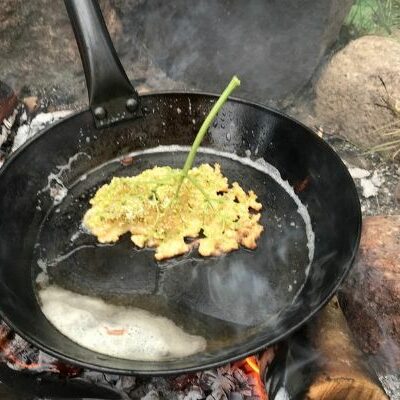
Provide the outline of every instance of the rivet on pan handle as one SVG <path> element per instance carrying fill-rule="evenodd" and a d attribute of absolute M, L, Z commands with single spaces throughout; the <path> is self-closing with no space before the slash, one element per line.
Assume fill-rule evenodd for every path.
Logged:
<path fill-rule="evenodd" d="M 64 0 L 79 49 L 85 74 L 91 110 L 97 127 L 102 128 L 121 121 L 133 119 L 142 116 L 139 96 L 129 80 L 117 55 L 106 26 L 97 0 Z"/>

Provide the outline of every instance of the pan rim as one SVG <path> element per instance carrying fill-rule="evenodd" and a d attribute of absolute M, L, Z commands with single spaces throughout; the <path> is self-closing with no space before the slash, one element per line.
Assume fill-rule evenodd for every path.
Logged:
<path fill-rule="evenodd" d="M 207 369 L 215 368 L 239 360 L 243 359 L 260 351 L 288 337 L 300 328 L 325 306 L 337 292 L 340 286 L 348 275 L 357 254 L 361 237 L 362 221 L 362 216 L 360 202 L 355 186 L 353 182 L 351 197 L 358 213 L 354 217 L 356 231 L 352 252 L 342 274 L 332 287 L 328 296 L 324 299 L 296 324 L 290 326 L 286 331 L 267 342 L 227 358 L 215 357 L 215 361 L 208 362 L 195 366 L 187 368 L 162 369 L 140 370 L 107 367 L 100 364 L 90 363 L 71 357 L 51 348 L 22 331 L 12 323 L 1 309 L 0 316 L 6 323 L 12 329 L 26 341 L 48 354 L 75 365 L 97 371 L 122 375 L 153 376 L 165 376 L 196 372 Z M 283 112 L 256 102 L 230 96 L 229 101 L 260 109 L 265 112 L 271 113 L 287 119 L 301 127 L 316 139 L 318 144 L 328 151 L 336 160 L 350 181 L 354 182 L 347 168 L 342 160 L 329 144 L 316 134 L 313 130 L 294 118 Z M 0 179 L 15 159 L 28 148 L 30 144 L 58 126 L 73 118 L 78 118 L 91 110 L 87 108 L 72 113 L 66 117 L 48 126 L 30 138 L 11 155 L 0 169 Z M 216 99 L 220 96 L 213 93 L 197 91 L 181 91 L 167 90 L 161 91 L 149 92 L 140 96 L 144 98 L 160 96 L 201 96 Z M 133 121 L 125 121 L 125 126 Z M 169 362 L 161 361 L 164 365 Z M 99 353 L 99 357 L 103 356 Z"/>

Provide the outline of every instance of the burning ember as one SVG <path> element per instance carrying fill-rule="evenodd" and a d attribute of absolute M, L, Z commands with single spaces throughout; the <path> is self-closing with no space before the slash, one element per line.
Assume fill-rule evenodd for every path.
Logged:
<path fill-rule="evenodd" d="M 1 320 L 0 325 L 0 367 L 5 367 L 17 374 L 29 375 L 33 380 L 40 379 L 45 386 L 46 377 L 52 378 L 56 377 L 63 382 L 64 391 L 68 392 L 68 384 L 80 380 L 93 387 L 108 389 L 109 392 L 119 395 L 121 399 L 132 399 L 155 400 L 161 399 L 192 400 L 269 400 L 260 374 L 262 370 L 261 364 L 266 357 L 270 359 L 273 352 L 268 350 L 261 357 L 255 356 L 248 357 L 244 360 L 214 369 L 173 377 L 158 377 L 148 378 L 110 375 L 69 365 L 50 356 L 31 345 L 19 336 Z M 0 380 L 4 378 L 0 374 Z"/>
<path fill-rule="evenodd" d="M 17 371 L 26 371 L 39 373 L 42 372 L 48 372 L 61 374 L 68 377 L 78 376 L 80 372 L 79 368 L 67 365 L 60 362 L 56 359 L 38 350 L 12 331 L 2 320 L 0 323 L 0 363 L 4 363 L 10 368 Z"/>
<path fill-rule="evenodd" d="M 154 400 L 162 399 L 177 400 L 268 400 L 262 377 L 267 364 L 262 360 L 273 358 L 274 353 L 271 348 L 260 356 L 253 356 L 237 362 L 215 369 L 173 377 L 155 377 L 151 378 L 111 375 L 81 368 L 65 363 L 41 351 L 24 340 L 0 320 L 0 380 L 17 390 L 23 387 L 25 391 L 40 397 L 54 397 L 54 382 L 57 382 L 59 396 L 71 398 L 93 397 L 106 399 L 110 398 Z M 3 128 L 5 137 L 14 139 L 12 143 L 13 151 L 39 130 L 70 112 L 43 113 L 39 114 L 28 123 L 26 111 L 21 107 L 16 110 L 9 127 Z M 17 383 L 19 379 L 9 379 L 17 375 L 27 377 L 31 383 L 21 385 Z M 124 158 L 121 162 L 125 165 L 133 164 L 133 159 Z M 35 382 L 40 382 L 40 390 Z M 2 161 L 0 156 L 0 167 Z"/>
<path fill-rule="evenodd" d="M 258 398 L 263 399 L 267 399 L 267 396 L 263 382 L 260 376 L 260 369 L 258 359 L 254 356 L 246 358 L 245 362 L 247 365 L 251 370 L 250 374 L 253 378 L 255 384 L 253 389 Z"/>
<path fill-rule="evenodd" d="M 245 361 L 250 368 L 257 374 L 259 375 L 260 371 L 259 367 L 255 358 L 256 357 L 247 357 Z"/>

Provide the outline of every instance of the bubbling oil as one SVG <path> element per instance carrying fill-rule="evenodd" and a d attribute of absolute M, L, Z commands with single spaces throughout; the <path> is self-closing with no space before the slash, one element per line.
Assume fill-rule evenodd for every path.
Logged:
<path fill-rule="evenodd" d="M 245 190 L 254 190 L 263 206 L 261 223 L 266 227 L 255 251 L 242 250 L 210 259 L 191 253 L 159 264 L 154 261 L 153 249 L 135 249 L 129 239 L 122 238 L 118 243 L 106 246 L 98 244 L 95 238 L 83 229 L 81 221 L 97 188 L 110 180 L 112 176 L 132 176 L 152 167 L 166 165 L 180 167 L 190 147 L 173 145 L 156 147 L 127 154 L 135 161 L 128 167 L 122 166 L 118 157 L 86 173 L 84 179 L 79 179 L 69 187 L 67 195 L 49 211 L 38 237 L 39 263 L 35 268 L 38 273 L 38 297 L 47 317 L 54 326 L 74 341 L 79 340 L 58 323 L 62 323 L 56 314 L 65 315 L 65 311 L 49 311 L 56 298 L 54 287 L 69 293 L 65 300 L 74 296 L 71 292 L 84 296 L 80 309 L 92 320 L 94 313 L 86 306 L 99 302 L 105 306 L 119 307 L 124 318 L 142 318 L 145 314 L 156 323 L 140 330 L 141 341 L 160 343 L 159 330 L 168 320 L 169 331 L 181 337 L 195 351 L 209 350 L 223 342 L 228 344 L 236 337 L 245 337 L 249 325 L 263 331 L 265 321 L 272 320 L 282 309 L 293 302 L 304 285 L 314 256 L 314 235 L 308 211 L 288 182 L 283 180 L 278 170 L 263 159 L 255 160 L 208 148 L 199 148 L 197 162 L 221 163 L 222 172 L 230 181 L 237 180 Z M 168 357 L 185 357 L 180 348 L 148 351 L 154 361 Z M 109 348 L 118 348 L 118 340 L 125 341 L 124 335 L 113 335 Z M 90 334 L 81 345 L 96 350 L 90 343 Z M 108 344 L 101 350 L 105 354 L 119 356 L 113 351 L 107 351 Z M 132 350 L 130 359 L 145 357 Z M 106 323 L 108 311 L 102 314 L 101 320 Z M 120 331 L 121 319 L 114 331 Z"/>

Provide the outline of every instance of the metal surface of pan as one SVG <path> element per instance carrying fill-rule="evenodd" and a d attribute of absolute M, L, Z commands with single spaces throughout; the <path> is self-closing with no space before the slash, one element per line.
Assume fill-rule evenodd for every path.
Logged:
<path fill-rule="evenodd" d="M 126 237 L 114 246 L 99 246 L 93 237 L 80 231 L 80 223 L 90 197 L 99 186 L 115 175 L 132 175 L 155 165 L 182 166 L 185 156 L 184 148 L 158 146 L 189 146 L 216 97 L 201 93 L 158 93 L 138 97 L 133 88 L 129 88 L 108 36 L 97 5 L 93 0 L 66 0 L 83 57 L 91 101 L 91 110 L 76 114 L 44 131 L 16 152 L 2 168 L 0 180 L 0 315 L 22 336 L 48 353 L 86 367 L 122 374 L 173 374 L 204 369 L 244 357 L 283 338 L 303 324 L 331 298 L 350 268 L 358 247 L 361 224 L 360 206 L 354 184 L 346 168 L 331 148 L 309 129 L 285 115 L 257 104 L 232 99 L 227 102 L 205 140 L 196 162 L 219 162 L 226 176 L 258 194 L 263 205 L 263 221 L 265 231 L 255 251 L 240 250 L 221 257 L 203 259 L 195 253 L 161 263 L 155 263 L 152 250 L 137 250 Z M 118 304 L 133 305 L 170 318 L 189 332 L 205 336 L 208 344 L 205 351 L 186 358 L 155 362 L 131 361 L 107 356 L 83 348 L 62 335 L 44 316 L 37 300 L 35 280 L 43 263 L 47 265 L 49 276 L 58 285 L 79 293 L 98 296 Z M 120 159 L 133 152 L 132 164 L 121 163 Z M 309 215 L 315 240 L 311 237 L 304 211 Z M 302 217 L 294 191 L 301 202 Z M 310 241 L 314 246 L 310 264 Z M 266 161 L 271 166 L 268 171 L 263 170 Z M 103 61 L 105 66 L 99 67 L 95 60 Z M 285 185 L 274 175 L 278 171 Z M 114 85 L 104 84 L 108 78 Z"/>

